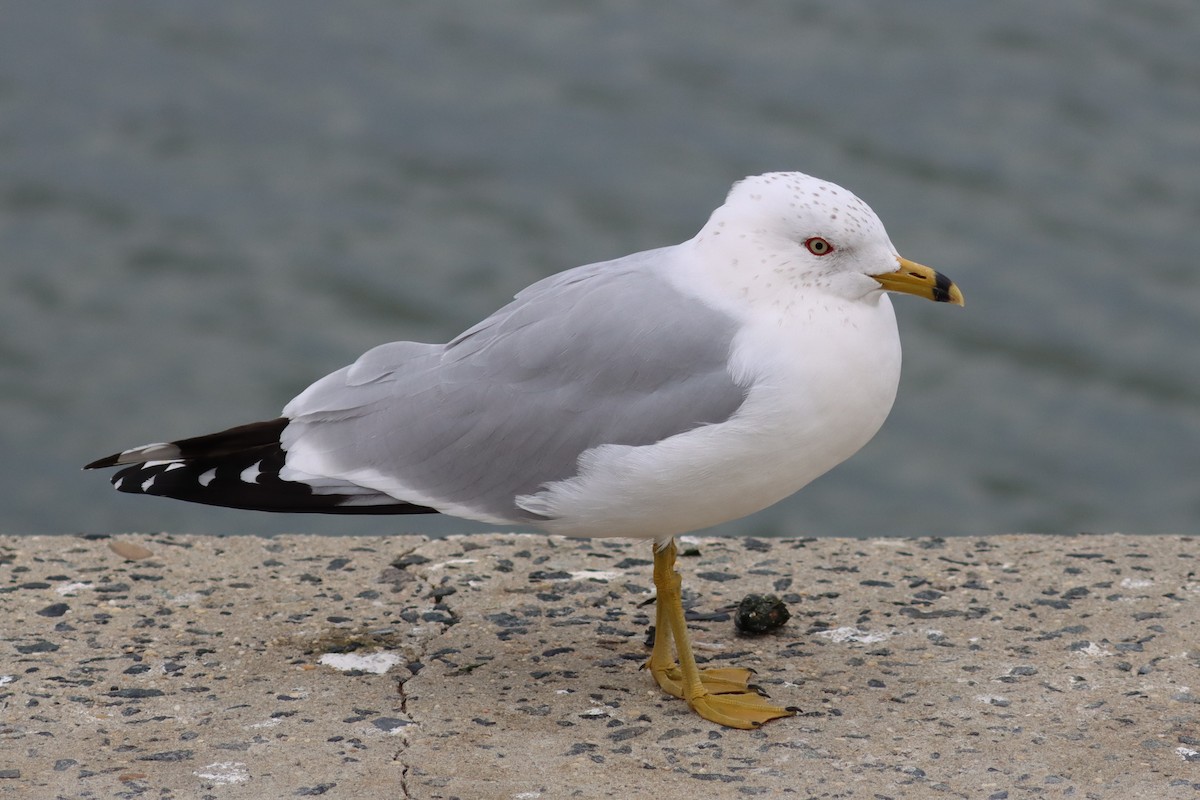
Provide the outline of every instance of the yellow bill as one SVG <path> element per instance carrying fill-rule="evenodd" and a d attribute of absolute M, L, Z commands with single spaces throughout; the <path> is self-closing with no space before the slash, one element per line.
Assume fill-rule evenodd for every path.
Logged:
<path fill-rule="evenodd" d="M 885 290 L 915 295 L 938 302 L 949 302 L 959 306 L 964 306 L 963 295 L 956 285 L 944 275 L 929 267 L 898 257 L 899 267 L 896 271 L 870 276 L 882 285 Z"/>

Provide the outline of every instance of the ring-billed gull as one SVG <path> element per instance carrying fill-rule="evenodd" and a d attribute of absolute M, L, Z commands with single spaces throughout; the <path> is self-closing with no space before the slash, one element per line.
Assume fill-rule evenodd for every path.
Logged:
<path fill-rule="evenodd" d="M 800 173 L 770 173 L 740 180 L 697 235 L 681 244 L 569 270 L 537 282 L 497 312 L 446 344 L 396 342 L 373 348 L 351 365 L 318 381 L 285 406 L 282 417 L 193 438 L 143 445 L 91 463 L 88 468 L 130 465 L 112 478 L 118 490 L 231 507 L 272 511 L 371 514 L 443 513 L 485 522 L 531 526 L 554 534 L 653 538 L 657 635 L 648 666 L 662 689 L 685 700 L 702 718 L 745 729 L 794 712 L 771 704 L 749 685 L 749 669 L 697 669 L 682 609 L 674 536 L 754 513 L 788 496 L 857 451 L 878 431 L 894 401 L 902 359 L 889 290 L 962 305 L 959 289 L 939 272 L 899 257 L 874 211 L 844 188 Z"/>

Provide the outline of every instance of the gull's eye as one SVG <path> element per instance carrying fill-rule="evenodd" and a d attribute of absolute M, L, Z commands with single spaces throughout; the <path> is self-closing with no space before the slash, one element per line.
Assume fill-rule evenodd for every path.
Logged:
<path fill-rule="evenodd" d="M 812 237 L 804 240 L 804 245 L 809 252 L 817 256 L 825 256 L 832 252 L 835 248 L 827 240 L 821 237 Z"/>

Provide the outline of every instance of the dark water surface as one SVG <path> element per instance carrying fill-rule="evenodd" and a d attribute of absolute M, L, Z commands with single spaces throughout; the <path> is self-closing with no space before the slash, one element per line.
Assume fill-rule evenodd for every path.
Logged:
<path fill-rule="evenodd" d="M 833 2 L 484 3 L 111 1 L 83 4 L 42 0 L 8 6 L 0 31 L 0 532 L 357 532 L 477 530 L 459 521 L 274 517 L 119 495 L 81 463 L 120 448 L 273 416 L 299 389 L 375 344 L 396 339 L 445 340 L 491 311 L 529 282 L 560 269 L 690 238 L 735 179 L 753 172 L 796 168 L 846 185 L 874 206 L 903 254 L 951 274 L 968 297 L 965 310 L 897 298 L 907 360 L 898 403 L 882 434 L 854 459 L 780 506 L 722 530 L 761 535 L 847 535 L 1107 531 L 1200 533 L 1200 6 L 1192 0 L 1087 3 Z"/>

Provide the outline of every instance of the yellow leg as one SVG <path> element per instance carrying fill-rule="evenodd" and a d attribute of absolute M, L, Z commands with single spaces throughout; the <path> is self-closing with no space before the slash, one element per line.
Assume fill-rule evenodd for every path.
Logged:
<path fill-rule="evenodd" d="M 654 547 L 654 579 L 657 593 L 655 643 L 647 665 L 659 686 L 666 692 L 686 700 L 691 708 L 704 718 L 725 726 L 746 729 L 755 728 L 772 719 L 794 715 L 794 710 L 773 706 L 749 685 L 752 670 L 740 668 L 730 668 L 699 670 L 694 659 L 682 606 L 681 579 L 674 568 L 677 550 L 673 538 L 662 548 Z M 679 664 L 671 657 L 670 639 L 674 641 Z"/>
<path fill-rule="evenodd" d="M 647 666 L 662 689 L 679 698 L 685 699 L 683 675 L 672 654 L 671 641 L 677 639 L 668 615 L 671 604 L 668 598 L 673 594 L 680 597 L 679 604 L 682 609 L 680 588 L 681 580 L 674 567 L 677 552 L 673 540 L 662 550 L 655 549 L 654 579 L 658 592 L 656 606 L 655 642 Z M 711 694 L 747 692 L 753 671 L 745 668 L 719 668 L 699 671 L 700 681 Z M 692 660 L 690 646 L 684 629 L 686 658 Z"/>

